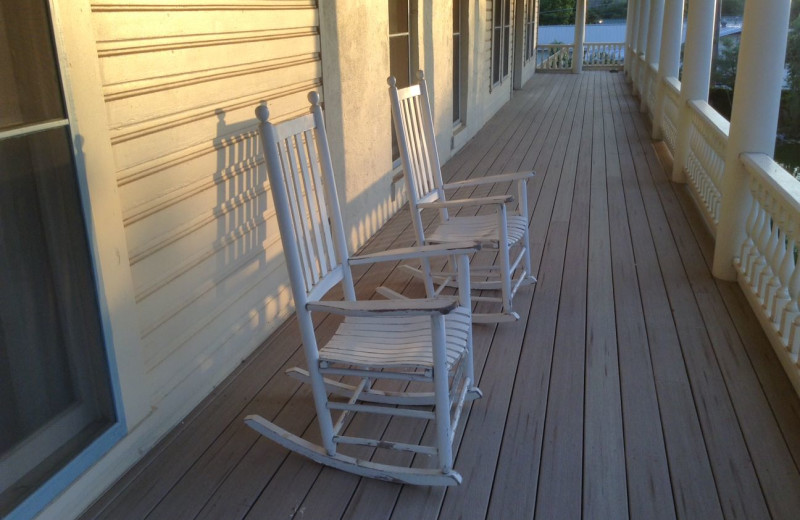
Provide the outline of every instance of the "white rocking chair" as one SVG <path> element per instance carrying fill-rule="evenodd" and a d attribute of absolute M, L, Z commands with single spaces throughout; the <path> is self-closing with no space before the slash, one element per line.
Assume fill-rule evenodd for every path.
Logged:
<path fill-rule="evenodd" d="M 417 74 L 420 83 L 398 90 L 394 76 L 388 78 L 393 117 L 414 228 L 420 245 L 456 243 L 471 240 L 479 241 L 485 249 L 497 251 L 497 261 L 488 267 L 472 268 L 472 290 L 500 290 L 501 296 L 473 296 L 473 300 L 500 302 L 499 313 L 473 313 L 473 322 L 501 322 L 519 320 L 519 315 L 512 309 L 512 300 L 519 287 L 536 282 L 531 272 L 527 198 L 527 180 L 534 176 L 533 172 L 511 173 L 470 179 L 443 184 L 428 94 L 423 72 Z M 508 209 L 515 199 L 510 195 L 503 195 L 453 200 L 447 199 L 445 191 L 504 182 L 515 182 L 518 196 L 516 212 Z M 405 266 L 412 274 L 423 279 L 429 296 L 437 295 L 445 286 L 453 286 L 453 268 L 440 272 L 432 272 L 428 261 L 423 261 L 421 270 Z M 448 210 L 475 206 L 494 206 L 495 214 L 482 214 L 474 216 L 451 216 Z M 428 234 L 423 227 L 421 212 L 425 208 L 439 210 L 439 224 Z M 382 289 L 382 294 L 389 294 L 390 290 Z"/>
<path fill-rule="evenodd" d="M 415 247 L 355 257 L 348 254 L 322 113 L 316 92 L 309 93 L 313 113 L 273 126 L 266 104 L 256 109 L 265 157 L 308 368 L 287 370 L 288 375 L 310 383 L 323 444 L 315 445 L 257 415 L 246 416 L 245 422 L 261 434 L 287 448 L 320 463 L 362 476 L 419 485 L 456 485 L 463 479 L 453 468 L 452 441 L 465 400 L 481 397 L 474 380 L 468 255 L 480 248 L 475 242 L 442 247 Z M 458 259 L 461 288 L 459 296 L 413 299 L 356 301 L 351 266 L 384 261 L 413 260 L 451 254 Z M 436 441 L 433 446 L 395 442 L 378 438 L 361 438 L 346 435 L 347 416 L 355 412 L 389 415 L 435 421 Z M 340 452 L 340 445 L 354 445 L 405 451 L 436 457 L 436 468 L 394 466 L 358 459 Z M 318 344 L 311 315 L 314 310 L 344 316 L 344 320 L 326 344 Z M 380 391 L 373 383 L 383 379 L 413 382 L 429 391 L 411 393 Z M 346 301 L 320 301 L 326 293 L 341 282 Z M 352 386 L 330 378 L 354 376 L 359 382 Z"/>

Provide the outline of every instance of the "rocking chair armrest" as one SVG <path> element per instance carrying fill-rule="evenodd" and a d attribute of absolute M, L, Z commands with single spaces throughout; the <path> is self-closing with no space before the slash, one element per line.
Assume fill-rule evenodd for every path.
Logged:
<path fill-rule="evenodd" d="M 457 297 L 441 297 L 426 299 L 380 300 L 340 301 L 314 301 L 306 303 L 306 310 L 311 311 L 319 311 L 346 316 L 365 317 L 390 316 L 414 316 L 438 314 L 446 315 L 460 305 Z"/>
<path fill-rule="evenodd" d="M 351 266 L 372 263 L 391 261 L 416 260 L 417 259 L 455 255 L 470 254 L 478 251 L 481 247 L 480 242 L 467 241 L 444 244 L 439 244 L 401 248 L 369 254 L 350 257 L 348 262 Z"/>
<path fill-rule="evenodd" d="M 463 180 L 445 184 L 442 188 L 446 190 L 467 187 L 476 186 L 484 184 L 497 183 L 531 179 L 536 173 L 530 170 L 529 172 L 520 172 L 501 174 L 477 178 Z"/>
<path fill-rule="evenodd" d="M 480 197 L 465 199 L 459 199 L 451 200 L 420 203 L 416 206 L 421 209 L 436 209 L 458 207 L 463 207 L 491 205 L 501 205 L 514 202 L 514 197 L 511 195 L 493 195 L 495 196 Z"/>

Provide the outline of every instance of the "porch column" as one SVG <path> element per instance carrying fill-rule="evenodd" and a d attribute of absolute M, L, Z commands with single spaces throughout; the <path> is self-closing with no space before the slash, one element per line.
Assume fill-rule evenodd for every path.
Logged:
<path fill-rule="evenodd" d="M 645 80 L 642 87 L 645 91 L 641 97 L 641 104 L 640 108 L 643 113 L 648 109 L 648 103 L 649 91 L 648 87 L 649 81 L 656 81 L 656 77 L 651 77 L 653 74 L 651 66 L 658 67 L 662 36 L 662 30 L 664 6 L 664 0 L 650 0 L 648 31 L 648 36 L 646 48 L 647 50 L 645 58 L 646 67 L 644 76 Z M 654 112 L 654 106 L 649 108 Z"/>
<path fill-rule="evenodd" d="M 576 7 L 574 44 L 572 69 L 573 73 L 580 73 L 582 70 L 583 55 L 585 35 L 585 29 L 587 4 L 586 0 L 577 0 Z"/>
<path fill-rule="evenodd" d="M 684 183 L 686 179 L 684 170 L 689 150 L 689 138 L 691 123 L 691 112 L 689 106 L 689 101 L 694 100 L 708 101 L 708 96 L 711 68 L 711 58 L 716 0 L 700 1 L 689 1 L 687 34 L 684 51 L 684 58 L 677 135 L 676 151 L 674 159 L 672 179 L 675 182 Z M 759 2 L 748 2 L 753 5 Z"/>
<path fill-rule="evenodd" d="M 641 96 L 641 92 L 643 85 L 643 79 L 646 72 L 646 68 L 640 58 L 645 56 L 647 51 L 648 24 L 649 20 L 649 6 L 650 0 L 640 0 L 639 4 L 638 15 L 637 47 L 636 64 L 636 74 L 633 81 L 634 93 Z"/>
<path fill-rule="evenodd" d="M 713 267 L 713 275 L 724 280 L 735 280 L 737 275 L 732 261 L 738 254 L 745 237 L 746 217 L 752 202 L 748 184 L 748 176 L 739 159 L 741 153 L 763 153 L 773 157 L 784 71 L 784 64 L 788 32 L 790 0 L 774 0 L 767 2 L 746 1 L 732 110 L 730 132 L 726 151 L 724 172 L 721 189 L 720 219 L 717 231 Z"/>
<path fill-rule="evenodd" d="M 626 43 L 624 67 L 627 81 L 631 81 L 635 77 L 636 63 L 636 44 L 638 36 L 638 7 L 640 0 L 629 0 L 626 21 Z"/>
<path fill-rule="evenodd" d="M 656 90 L 656 99 L 653 117 L 652 137 L 657 140 L 663 137 L 664 101 L 665 95 L 664 78 L 671 77 L 678 77 L 680 65 L 680 51 L 684 4 L 684 0 L 665 0 L 660 54 Z"/>

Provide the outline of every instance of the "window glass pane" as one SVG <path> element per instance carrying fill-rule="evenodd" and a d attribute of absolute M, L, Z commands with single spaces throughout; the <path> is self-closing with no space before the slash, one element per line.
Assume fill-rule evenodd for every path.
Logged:
<path fill-rule="evenodd" d="M 498 27 L 502 26 L 502 0 L 494 0 L 493 5 L 492 13 L 493 21 L 493 27 Z"/>
<path fill-rule="evenodd" d="M 66 127 L 0 141 L 0 286 L 4 289 L 0 302 L 0 416 L 3 426 L 0 430 L 0 516 L 4 516 L 115 421 L 88 246 L 73 165 L 69 131 Z"/>
<path fill-rule="evenodd" d="M 509 0 L 504 0 L 504 5 L 503 6 L 504 10 L 503 25 L 509 26 L 510 22 L 510 11 L 511 1 Z"/>
<path fill-rule="evenodd" d="M 510 35 L 510 30 L 508 26 L 503 29 L 503 78 L 507 77 L 509 72 L 510 51 L 509 47 Z"/>
<path fill-rule="evenodd" d="M 453 89 L 453 122 L 459 121 L 460 117 L 460 35 L 453 35 Z"/>
<path fill-rule="evenodd" d="M 494 84 L 500 81 L 501 61 L 501 46 L 502 28 L 495 28 L 493 36 L 493 50 L 492 48 L 493 57 L 492 61 L 493 67 L 493 72 L 492 79 Z"/>
<path fill-rule="evenodd" d="M 389 0 L 388 6 L 389 8 L 389 34 L 409 33 L 408 0 Z"/>
<path fill-rule="evenodd" d="M 47 0 L 4 0 L 0 5 L 0 129 L 18 128 L 17 136 L 0 140 L 0 316 L 0 518 L 11 511 L 87 447 L 116 421 L 91 259 L 73 157 L 72 135 L 67 122 L 51 31 Z M 30 125 L 50 120 L 59 120 L 65 125 L 37 132 Z"/>
<path fill-rule="evenodd" d="M 409 40 L 409 36 L 404 35 L 402 36 L 394 36 L 390 38 L 390 73 L 397 79 L 397 88 L 402 88 L 408 86 L 410 82 Z"/>
<path fill-rule="evenodd" d="M 460 0 L 453 0 L 453 32 L 456 33 L 460 32 Z"/>
<path fill-rule="evenodd" d="M 57 69 L 49 29 L 49 16 L 45 2 L 29 0 L 3 0 L 0 4 L 0 130 L 53 119 L 64 119 L 65 115 L 60 89 Z"/>

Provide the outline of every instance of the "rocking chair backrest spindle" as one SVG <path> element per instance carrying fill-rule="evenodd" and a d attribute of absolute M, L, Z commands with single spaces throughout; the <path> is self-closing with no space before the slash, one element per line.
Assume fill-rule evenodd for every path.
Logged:
<path fill-rule="evenodd" d="M 317 92 L 309 93 L 313 113 L 275 126 L 269 120 L 269 111 L 265 105 L 258 106 L 257 114 L 265 141 L 276 146 L 266 146 L 264 152 L 268 167 L 270 187 L 278 196 L 274 197 L 283 246 L 287 261 L 296 308 L 301 312 L 307 301 L 319 299 L 336 284 L 342 281 L 346 300 L 355 300 L 351 270 L 347 263 L 348 253 L 341 219 L 328 146 L 323 128 L 324 123 Z"/>
<path fill-rule="evenodd" d="M 413 208 L 419 203 L 433 202 L 444 199 L 443 182 L 426 87 L 424 82 L 400 90 L 396 89 L 396 81 L 394 77 L 388 77 L 389 88 L 397 91 L 397 99 L 391 95 L 394 121 L 402 162 L 410 175 L 405 175 L 407 192 Z M 443 209 L 439 212 L 443 221 L 448 219 L 447 209 Z M 421 216 L 414 214 L 415 226 L 421 226 Z"/>

